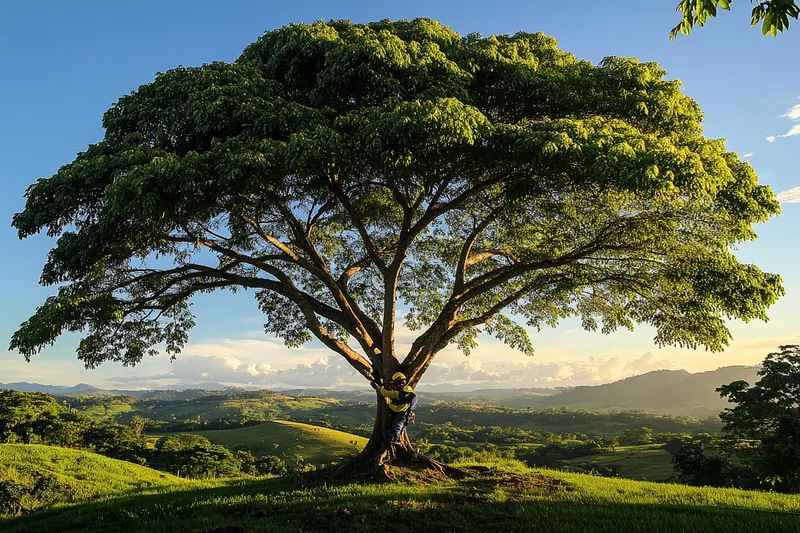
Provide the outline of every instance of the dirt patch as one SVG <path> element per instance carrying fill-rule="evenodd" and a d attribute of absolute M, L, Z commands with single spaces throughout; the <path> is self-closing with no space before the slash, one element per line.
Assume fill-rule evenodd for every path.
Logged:
<path fill-rule="evenodd" d="M 569 485 L 564 482 L 542 474 L 523 475 L 499 470 L 491 467 L 477 466 L 463 469 L 476 475 L 461 481 L 459 485 L 467 487 L 473 491 L 476 497 L 482 497 L 498 489 L 502 489 L 508 492 L 513 496 L 520 496 L 522 492 L 536 490 L 553 491 L 565 488 Z"/>

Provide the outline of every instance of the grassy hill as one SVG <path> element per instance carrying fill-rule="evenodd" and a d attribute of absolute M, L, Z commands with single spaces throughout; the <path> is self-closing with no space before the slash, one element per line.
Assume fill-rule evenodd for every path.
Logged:
<path fill-rule="evenodd" d="M 618 447 L 615 451 L 596 455 L 577 458 L 566 462 L 571 463 L 596 463 L 600 465 L 618 467 L 620 477 L 641 481 L 663 482 L 674 479 L 675 473 L 671 462 L 672 456 L 666 451 L 657 446 L 626 446 Z"/>
<path fill-rule="evenodd" d="M 81 502 L 109 496 L 162 489 L 170 490 L 191 483 L 177 477 L 138 465 L 101 456 L 93 453 L 49 446 L 0 444 L 0 481 L 15 480 L 32 472 L 40 473 L 55 479 L 59 488 L 51 504 Z"/>
<path fill-rule="evenodd" d="M 296 422 L 284 421 L 270 421 L 256 425 L 242 428 L 226 430 L 214 430 L 191 432 L 208 438 L 212 443 L 223 445 L 232 449 L 238 446 L 244 447 L 256 455 L 277 455 L 289 458 L 299 454 L 307 462 L 313 464 L 322 464 L 348 456 L 363 448 L 368 439 L 340 431 Z M 356 441 L 356 446 L 351 441 Z"/>
<path fill-rule="evenodd" d="M 528 469 L 510 461 L 491 465 L 463 465 L 476 469 L 474 477 L 451 483 L 324 486 L 306 489 L 291 479 L 237 481 L 221 486 L 199 484 L 181 486 L 168 494 L 132 494 L 0 522 L 0 528 L 14 532 L 65 531 L 147 533 L 233 531 L 240 533 L 303 531 L 370 533 L 377 531 L 428 533 L 450 532 L 469 533 L 534 531 L 541 532 L 586 533 L 601 532 L 694 533 L 795 532 L 800 530 L 800 497 L 725 489 L 696 488 Z"/>
<path fill-rule="evenodd" d="M 715 416 L 728 405 L 727 400 L 721 399 L 715 390 L 722 385 L 738 380 L 744 380 L 752 383 L 757 380 L 757 367 L 732 366 L 720 368 L 714 371 L 693 374 L 682 370 L 675 371 L 665 370 L 656 371 L 603 385 L 577 387 L 552 396 L 544 397 L 537 400 L 537 406 L 567 407 L 596 410 L 642 410 L 675 415 L 700 417 Z"/>

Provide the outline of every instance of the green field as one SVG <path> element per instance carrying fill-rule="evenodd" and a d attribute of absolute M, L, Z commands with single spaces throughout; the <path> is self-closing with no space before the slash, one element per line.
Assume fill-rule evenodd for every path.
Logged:
<path fill-rule="evenodd" d="M 229 526 L 231 531 L 268 532 L 302 531 L 347 532 L 479 533 L 524 531 L 576 533 L 609 532 L 688 533 L 800 532 L 800 497 L 777 494 L 640 482 L 524 468 L 518 463 L 509 461 L 483 465 L 461 465 L 470 468 L 483 467 L 466 480 L 448 483 L 323 486 L 303 487 L 290 478 L 175 485 L 168 494 L 125 494 L 114 498 L 42 512 L 0 522 L 0 529 L 16 532 L 75 531 L 95 532 L 164 533 L 176 531 L 206 532 Z"/>
<path fill-rule="evenodd" d="M 223 445 L 232 449 L 241 447 L 256 455 L 277 455 L 290 459 L 300 455 L 305 462 L 319 465 L 354 454 L 366 444 L 367 439 L 336 430 L 291 421 L 271 421 L 242 428 L 226 430 L 212 430 L 191 432 L 208 438 L 212 443 Z"/>
<path fill-rule="evenodd" d="M 189 482 L 168 474 L 138 465 L 104 457 L 93 453 L 49 446 L 0 444 L 0 481 L 7 479 L 14 479 L 20 474 L 33 471 L 39 472 L 55 478 L 62 489 L 64 497 L 59 500 L 64 503 L 84 501 L 116 495 L 161 489 L 172 490 Z"/>
<path fill-rule="evenodd" d="M 614 451 L 601 454 L 568 460 L 567 463 L 595 463 L 608 466 L 617 466 L 621 477 L 636 480 L 662 482 L 673 479 L 675 472 L 671 463 L 671 456 L 667 451 L 655 446 L 630 446 L 626 447 L 619 447 Z"/>

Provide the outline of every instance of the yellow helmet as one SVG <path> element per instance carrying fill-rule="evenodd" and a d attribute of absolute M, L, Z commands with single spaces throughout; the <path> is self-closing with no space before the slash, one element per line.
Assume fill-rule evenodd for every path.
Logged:
<path fill-rule="evenodd" d="M 407 379 L 405 375 L 401 372 L 397 372 L 392 375 L 392 380 L 393 382 L 398 380 L 401 379 L 405 380 Z"/>

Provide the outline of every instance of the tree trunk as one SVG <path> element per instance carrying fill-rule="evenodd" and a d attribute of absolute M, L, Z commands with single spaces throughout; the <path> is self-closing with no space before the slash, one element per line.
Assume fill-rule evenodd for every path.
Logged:
<path fill-rule="evenodd" d="M 444 464 L 416 452 L 413 447 L 405 429 L 401 432 L 400 444 L 390 444 L 385 441 L 384 434 L 391 412 L 385 399 L 377 392 L 377 401 L 375 423 L 371 437 L 362 451 L 357 456 L 325 475 L 329 478 L 338 478 L 346 481 L 358 478 L 367 478 L 387 481 L 405 477 L 402 471 L 415 470 L 414 479 L 419 479 L 420 475 L 437 480 L 462 477 L 466 474 L 462 470 Z"/>

